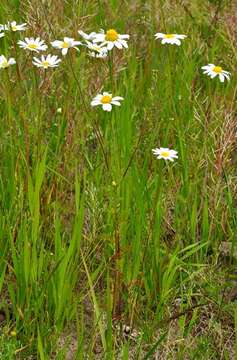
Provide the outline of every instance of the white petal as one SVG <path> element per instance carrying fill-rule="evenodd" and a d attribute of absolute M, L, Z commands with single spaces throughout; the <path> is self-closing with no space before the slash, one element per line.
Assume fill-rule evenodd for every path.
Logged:
<path fill-rule="evenodd" d="M 113 101 L 112 99 L 111 104 L 119 106 L 121 106 L 121 105 L 118 101 L 114 100 Z"/>
<path fill-rule="evenodd" d="M 119 100 L 124 100 L 124 98 L 119 96 L 116 96 L 111 99 L 116 101 L 118 100 L 121 101 Z"/>
<path fill-rule="evenodd" d="M 86 33 L 81 30 L 78 30 L 79 35 L 80 35 L 85 39 L 87 40 L 89 37 Z"/>
<path fill-rule="evenodd" d="M 179 46 L 181 45 L 181 41 L 178 39 L 174 39 L 172 43 L 173 44 L 175 44 Z"/>
<path fill-rule="evenodd" d="M 114 46 L 114 42 L 108 42 L 107 48 L 108 50 L 112 50 Z"/>
<path fill-rule="evenodd" d="M 220 72 L 219 77 L 220 81 L 223 82 L 224 82 L 225 78 L 223 74 L 221 73 Z"/>
<path fill-rule="evenodd" d="M 107 104 L 103 104 L 102 108 L 104 109 L 102 110 L 109 111 L 109 113 L 112 109 L 112 105 L 108 103 Z"/>
<path fill-rule="evenodd" d="M 175 37 L 178 39 L 184 39 L 188 36 L 184 35 L 175 34 Z"/>
<path fill-rule="evenodd" d="M 210 69 L 210 66 L 208 65 L 204 66 L 202 66 L 201 69 L 205 69 L 208 70 Z"/>
<path fill-rule="evenodd" d="M 230 75 L 228 74 L 223 73 L 224 77 L 229 81 L 230 79 Z"/>
<path fill-rule="evenodd" d="M 93 40 L 93 42 L 101 42 L 105 41 L 105 34 L 97 34 Z"/>
<path fill-rule="evenodd" d="M 81 30 L 78 31 L 79 35 L 80 35 L 86 40 L 91 40 L 95 37 L 96 33 L 94 32 L 93 32 L 89 34 L 87 34 Z"/>
<path fill-rule="evenodd" d="M 74 46 L 82 45 L 83 44 L 79 41 L 74 41 L 73 43 L 73 47 Z"/>
<path fill-rule="evenodd" d="M 218 74 L 214 72 L 213 71 L 210 75 L 210 76 L 212 79 L 215 78 Z"/>
<path fill-rule="evenodd" d="M 162 38 L 166 37 L 165 36 L 165 34 L 161 33 L 156 33 L 155 36 L 157 39 Z"/>
<path fill-rule="evenodd" d="M 128 45 L 126 41 L 124 40 L 119 40 L 119 41 L 123 46 L 124 48 L 128 48 Z"/>
<path fill-rule="evenodd" d="M 119 39 L 129 39 L 130 37 L 130 35 L 126 34 L 122 35 L 119 35 Z"/>
<path fill-rule="evenodd" d="M 60 48 L 62 46 L 63 42 L 58 40 L 54 40 L 56 41 L 51 42 L 51 45 L 54 47 L 58 48 L 59 47 Z"/>
<path fill-rule="evenodd" d="M 114 44 L 118 49 L 122 49 L 123 48 L 122 44 L 118 41 L 115 41 Z"/>
<path fill-rule="evenodd" d="M 91 102 L 91 106 L 96 106 L 101 104 L 102 103 L 98 100 L 92 100 Z"/>
<path fill-rule="evenodd" d="M 13 65 L 17 63 L 16 62 L 14 58 L 10 58 L 8 62 L 9 65 Z"/>

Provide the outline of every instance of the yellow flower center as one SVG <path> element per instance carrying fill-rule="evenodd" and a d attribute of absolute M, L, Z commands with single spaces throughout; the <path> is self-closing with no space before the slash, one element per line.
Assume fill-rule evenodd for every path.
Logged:
<path fill-rule="evenodd" d="M 161 154 L 161 156 L 166 158 L 170 156 L 169 152 L 167 151 L 162 151 Z"/>
<path fill-rule="evenodd" d="M 47 68 L 49 66 L 49 62 L 47 61 L 43 61 L 42 63 L 43 67 Z"/>
<path fill-rule="evenodd" d="M 106 33 L 105 40 L 107 41 L 111 41 L 113 42 L 117 40 L 119 36 L 116 30 L 112 29 L 108 30 Z"/>
<path fill-rule="evenodd" d="M 222 72 L 222 67 L 218 66 L 215 66 L 213 69 L 214 72 L 218 74 Z"/>
<path fill-rule="evenodd" d="M 174 38 L 174 34 L 167 34 L 166 33 L 165 38 L 170 39 Z"/>
<path fill-rule="evenodd" d="M 13 24 L 11 27 L 12 31 L 17 31 L 17 26 L 13 26 Z"/>
<path fill-rule="evenodd" d="M 28 48 L 33 49 L 37 49 L 38 47 L 39 46 L 33 43 L 30 44 L 28 44 Z"/>
<path fill-rule="evenodd" d="M 69 48 L 69 43 L 65 41 L 64 41 L 62 45 L 62 48 Z"/>
<path fill-rule="evenodd" d="M 112 96 L 108 95 L 104 95 L 101 100 L 102 105 L 103 104 L 107 104 L 111 102 L 112 98 Z"/>

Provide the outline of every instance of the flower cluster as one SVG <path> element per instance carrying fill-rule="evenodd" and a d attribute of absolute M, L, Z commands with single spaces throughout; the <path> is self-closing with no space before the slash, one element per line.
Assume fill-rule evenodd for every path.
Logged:
<path fill-rule="evenodd" d="M 85 40 L 85 46 L 90 50 L 89 52 L 89 56 L 99 58 L 103 58 L 107 57 L 109 51 L 113 49 L 115 47 L 119 49 L 126 48 L 128 48 L 127 40 L 131 37 L 127 34 L 123 34 L 125 35 L 120 34 L 114 29 L 110 29 L 106 31 L 105 32 L 102 28 L 99 33 L 93 32 L 89 34 L 87 34 L 81 30 L 78 31 L 79 35 Z"/>
<path fill-rule="evenodd" d="M 103 59 L 107 57 L 109 52 L 116 48 L 120 50 L 128 48 L 128 41 L 130 36 L 127 34 L 120 34 L 114 29 L 105 30 L 101 29 L 98 33 L 92 32 L 88 34 L 81 30 L 77 32 L 81 36 L 82 40 L 78 41 L 73 38 L 68 37 L 64 37 L 63 40 L 55 40 L 51 42 L 51 46 L 55 49 L 59 50 L 64 58 L 71 48 L 78 50 L 78 45 L 88 49 L 88 55 L 91 57 Z M 101 106 L 104 111 L 111 112 L 113 106 L 121 106 L 121 102 L 125 99 L 120 96 L 114 96 L 108 92 L 104 92 L 96 95 L 91 102 L 91 106 Z M 38 53 L 46 51 L 48 49 L 48 45 L 39 37 L 35 38 L 26 36 L 24 40 L 19 40 L 18 43 L 19 47 L 27 51 Z M 62 60 L 56 55 L 46 54 L 48 55 L 43 55 L 39 58 L 33 57 L 32 62 L 36 67 L 45 69 L 58 67 Z M 218 77 L 221 83 L 230 79 L 230 73 L 219 66 L 210 63 L 209 65 L 202 66 L 203 73 L 213 78 Z M 155 40 L 160 40 L 162 45 L 175 45 L 180 46 L 183 40 L 187 38 L 187 36 L 182 34 L 175 34 L 171 33 L 167 34 L 157 32 L 155 35 Z M 179 157 L 177 151 L 161 147 L 159 148 L 152 149 L 153 154 L 159 159 L 173 161 Z M 5 32 L 10 31 L 14 33 L 25 31 L 27 28 L 27 23 L 17 24 L 15 20 L 4 25 L 0 25 L 0 38 L 5 37 Z M 4 55 L 0 55 L 0 69 L 5 69 L 12 65 L 17 64 L 14 58 L 7 59 Z"/>

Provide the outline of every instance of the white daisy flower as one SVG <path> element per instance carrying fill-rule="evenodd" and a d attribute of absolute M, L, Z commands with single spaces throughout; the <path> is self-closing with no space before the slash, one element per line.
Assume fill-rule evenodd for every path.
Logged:
<path fill-rule="evenodd" d="M 4 33 L 0 33 L 0 38 L 4 37 L 6 35 Z"/>
<path fill-rule="evenodd" d="M 87 34 L 81 30 L 78 31 L 78 32 L 81 37 L 85 40 L 91 41 L 95 38 L 96 32 L 92 32 L 89 34 Z"/>
<path fill-rule="evenodd" d="M 7 26 L 6 24 L 5 26 L 5 30 L 10 30 L 14 32 L 19 31 L 23 31 L 27 29 L 26 25 L 27 27 L 27 24 L 26 23 L 18 24 L 17 25 L 16 21 L 12 21 L 14 22 L 8 22 Z"/>
<path fill-rule="evenodd" d="M 99 45 L 92 43 L 88 41 L 86 41 L 86 47 L 90 50 L 89 55 L 89 56 L 99 58 L 103 58 L 107 57 L 108 53 L 108 51 L 107 47 L 102 47 Z"/>
<path fill-rule="evenodd" d="M 35 66 L 44 68 L 44 69 L 57 67 L 61 61 L 62 60 L 57 57 L 59 56 L 53 55 L 48 54 L 47 56 L 42 55 L 40 59 L 35 57 L 33 57 L 33 61 L 32 62 Z"/>
<path fill-rule="evenodd" d="M 216 77 L 216 76 L 220 76 L 219 77 L 220 82 L 224 82 L 226 77 L 227 80 L 230 80 L 230 72 L 223 70 L 222 67 L 218 66 L 216 66 L 213 64 L 209 64 L 205 66 L 202 66 L 202 69 L 205 71 L 202 73 L 206 74 L 212 78 L 212 79 Z"/>
<path fill-rule="evenodd" d="M 24 49 L 28 49 L 28 50 L 37 52 L 37 53 L 41 51 L 45 51 L 48 47 L 45 43 L 43 39 L 42 41 L 39 37 L 35 39 L 33 38 L 28 38 L 26 37 L 24 41 L 19 40 L 18 43 L 20 47 Z"/>
<path fill-rule="evenodd" d="M 7 58 L 3 55 L 1 55 L 0 58 L 0 69 L 4 69 L 10 67 L 8 66 L 16 64 L 16 62 L 14 58 L 9 58 L 9 60 L 7 60 Z"/>
<path fill-rule="evenodd" d="M 170 34 L 156 33 L 155 36 L 156 39 L 162 39 L 161 42 L 163 44 L 169 44 L 173 45 L 174 44 L 180 46 L 181 44 L 181 40 L 185 39 L 188 36 L 184 35 L 174 34 Z"/>
<path fill-rule="evenodd" d="M 81 45 L 83 44 L 79 41 L 74 41 L 74 39 L 72 38 L 64 37 L 64 40 L 62 41 L 56 40 L 52 42 L 51 41 L 51 45 L 55 48 L 60 49 L 62 49 L 62 54 L 64 57 L 67 53 L 69 48 L 73 48 L 77 49 L 77 47 L 75 46 Z"/>
<path fill-rule="evenodd" d="M 113 95 L 107 92 L 103 92 L 103 94 L 99 94 L 92 100 L 91 105 L 91 106 L 95 106 L 102 105 L 103 110 L 106 111 L 110 112 L 112 109 L 112 105 L 114 105 L 121 106 L 120 101 L 125 99 L 119 96 L 113 97 L 111 96 Z"/>
<path fill-rule="evenodd" d="M 159 159 L 169 160 L 173 162 L 174 160 L 174 159 L 178 158 L 177 151 L 169 149 L 170 148 L 161 148 L 163 147 L 159 148 L 152 149 L 153 154 Z"/>
<path fill-rule="evenodd" d="M 127 48 L 128 48 L 127 41 L 124 39 L 129 39 L 130 36 L 126 34 L 122 35 L 120 35 L 117 31 L 113 29 L 108 29 L 105 34 L 104 30 L 101 30 L 101 32 L 95 35 L 95 38 L 93 40 L 94 43 L 101 43 L 101 47 L 106 46 L 108 50 L 114 49 L 113 48 L 114 46 L 118 48 L 118 49 Z"/>

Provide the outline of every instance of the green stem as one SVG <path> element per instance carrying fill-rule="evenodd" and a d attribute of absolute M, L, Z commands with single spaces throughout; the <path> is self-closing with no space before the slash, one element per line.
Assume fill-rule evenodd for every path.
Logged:
<path fill-rule="evenodd" d="M 114 77 L 115 77 L 114 72 L 114 63 L 113 54 L 113 50 L 109 52 L 109 69 L 110 79 L 110 83 L 111 91 L 113 92 L 115 90 L 114 87 L 115 82 Z"/>
<path fill-rule="evenodd" d="M 90 109 L 88 107 L 85 100 L 81 87 L 80 83 L 75 73 L 72 62 L 71 56 L 69 53 L 69 65 L 71 70 L 77 86 L 79 91 L 82 102 L 85 112 L 86 116 L 89 118 Z M 95 125 L 92 124 L 93 129 L 97 139 L 100 145 L 104 158 L 107 169 L 108 170 L 109 170 L 109 166 L 103 143 L 103 138 L 96 120 L 95 121 Z"/>

